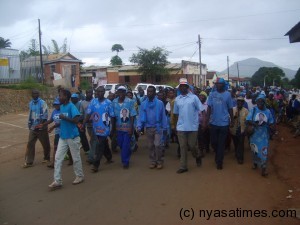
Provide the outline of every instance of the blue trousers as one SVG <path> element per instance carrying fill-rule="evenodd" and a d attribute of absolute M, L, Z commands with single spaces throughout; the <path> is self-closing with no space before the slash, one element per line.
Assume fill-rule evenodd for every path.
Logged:
<path fill-rule="evenodd" d="M 127 166 L 129 165 L 130 155 L 131 157 L 131 152 L 130 145 L 131 137 L 128 133 L 128 132 L 121 131 L 117 131 L 117 138 L 118 146 L 120 147 L 121 151 L 121 159 L 123 166 Z"/>

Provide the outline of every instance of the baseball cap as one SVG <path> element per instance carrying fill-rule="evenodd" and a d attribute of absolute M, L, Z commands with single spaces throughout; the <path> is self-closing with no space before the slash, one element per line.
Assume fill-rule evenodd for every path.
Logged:
<path fill-rule="evenodd" d="M 179 85 L 188 85 L 188 82 L 186 78 L 180 78 L 179 83 Z"/>
<path fill-rule="evenodd" d="M 116 89 L 119 91 L 119 90 L 126 91 L 127 90 L 125 86 L 120 86 Z"/>
<path fill-rule="evenodd" d="M 53 103 L 53 105 L 60 105 L 60 101 L 57 99 L 55 99 Z"/>
<path fill-rule="evenodd" d="M 74 93 L 71 95 L 71 98 L 79 98 L 78 94 Z"/>

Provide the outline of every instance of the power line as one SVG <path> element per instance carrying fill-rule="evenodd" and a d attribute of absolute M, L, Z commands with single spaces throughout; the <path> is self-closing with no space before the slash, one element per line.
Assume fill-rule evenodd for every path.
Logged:
<path fill-rule="evenodd" d="M 289 38 L 285 37 L 287 38 L 283 37 L 279 37 L 267 38 L 210 38 L 206 37 L 208 38 L 204 38 L 202 39 L 211 40 L 215 40 L 230 41 L 250 41 L 265 40 L 285 40 Z"/>

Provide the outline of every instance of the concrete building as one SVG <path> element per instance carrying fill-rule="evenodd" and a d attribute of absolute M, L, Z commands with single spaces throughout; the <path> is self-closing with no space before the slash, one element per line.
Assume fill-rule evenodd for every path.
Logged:
<path fill-rule="evenodd" d="M 0 83 L 19 83 L 21 79 L 20 66 L 20 62 L 19 51 L 15 49 L 3 48 L 1 49 L 0 50 Z"/>

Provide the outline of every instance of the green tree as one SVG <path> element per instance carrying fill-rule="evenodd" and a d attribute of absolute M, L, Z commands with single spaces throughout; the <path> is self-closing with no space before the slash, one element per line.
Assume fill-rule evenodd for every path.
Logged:
<path fill-rule="evenodd" d="M 117 52 L 117 56 L 119 52 L 124 50 L 123 46 L 120 44 L 114 44 L 111 49 L 112 51 L 116 51 Z"/>
<path fill-rule="evenodd" d="M 290 83 L 295 87 L 298 88 L 300 88 L 300 68 L 299 68 L 295 76 L 291 81 Z"/>
<path fill-rule="evenodd" d="M 265 85 L 268 86 L 272 86 L 274 82 L 277 86 L 280 86 L 282 84 L 282 80 L 285 76 L 285 74 L 282 69 L 281 69 L 277 67 L 262 67 L 257 71 L 255 72 L 251 79 L 251 82 L 253 86 L 263 86 L 265 80 Z"/>
<path fill-rule="evenodd" d="M 12 43 L 11 43 L 9 39 L 5 39 L 2 37 L 0 37 L 0 48 L 10 48 Z"/>
<path fill-rule="evenodd" d="M 110 61 L 110 65 L 114 66 L 121 65 L 123 64 L 122 59 L 117 55 L 116 55 L 112 57 Z"/>
<path fill-rule="evenodd" d="M 168 63 L 167 58 L 169 54 L 169 52 L 163 48 L 159 47 L 155 47 L 150 50 L 139 48 L 139 52 L 137 54 L 133 54 L 131 58 L 130 57 L 130 62 L 137 64 L 139 66 L 138 73 L 139 71 L 142 75 L 142 80 L 144 81 L 148 80 L 153 83 L 164 78 L 168 75 L 168 70 L 165 68 Z"/>

